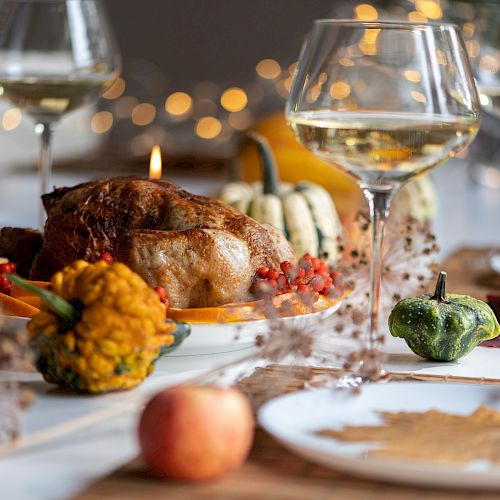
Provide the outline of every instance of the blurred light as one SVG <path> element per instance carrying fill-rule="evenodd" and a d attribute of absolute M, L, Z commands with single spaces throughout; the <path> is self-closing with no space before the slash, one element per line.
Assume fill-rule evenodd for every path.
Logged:
<path fill-rule="evenodd" d="M 319 77 L 318 79 L 318 83 L 321 85 L 322 85 L 328 80 L 328 76 L 326 72 L 322 72 Z"/>
<path fill-rule="evenodd" d="M 192 109 L 193 101 L 190 95 L 184 92 L 174 92 L 166 99 L 165 104 L 165 109 L 168 114 L 175 116 L 181 116 L 186 114 Z"/>
<path fill-rule="evenodd" d="M 469 57 L 473 58 L 477 57 L 480 53 L 480 45 L 478 41 L 474 40 L 469 40 L 465 42 L 466 47 Z"/>
<path fill-rule="evenodd" d="M 279 76 L 281 72 L 281 68 L 280 64 L 276 61 L 272 59 L 262 59 L 256 66 L 256 71 L 258 75 L 262 78 L 267 79 L 273 79 Z"/>
<path fill-rule="evenodd" d="M 425 103 L 426 102 L 426 98 L 425 95 L 417 91 L 411 91 L 411 97 L 416 101 L 421 103 Z"/>
<path fill-rule="evenodd" d="M 111 112 L 105 111 L 101 111 L 94 114 L 91 120 L 90 126 L 92 131 L 96 133 L 104 133 L 108 131 L 111 127 L 113 123 L 113 116 Z"/>
<path fill-rule="evenodd" d="M 355 7 L 356 18 L 360 20 L 371 21 L 378 19 L 378 13 L 376 9 L 372 6 L 368 4 L 360 4 Z"/>
<path fill-rule="evenodd" d="M 490 103 L 490 99 L 487 95 L 480 93 L 479 92 L 479 96 L 480 104 L 483 106 L 488 106 Z"/>
<path fill-rule="evenodd" d="M 138 100 L 134 97 L 130 96 L 126 96 L 119 98 L 115 105 L 115 113 L 118 118 L 129 118 L 134 108 L 138 103 Z"/>
<path fill-rule="evenodd" d="M 2 117 L 2 126 L 5 131 L 11 131 L 17 128 L 20 124 L 22 120 L 22 114 L 19 108 L 13 108 L 6 110 Z"/>
<path fill-rule="evenodd" d="M 412 11 L 408 13 L 408 20 L 412 22 L 421 23 L 425 23 L 428 21 L 427 17 L 416 11 Z"/>
<path fill-rule="evenodd" d="M 355 65 L 355 64 L 351 59 L 347 58 L 342 58 L 339 60 L 339 64 L 346 67 L 350 67 Z"/>
<path fill-rule="evenodd" d="M 350 95 L 351 91 L 351 87 L 347 82 L 343 81 L 337 81 L 331 85 L 330 90 L 330 94 L 333 99 L 341 100 L 346 98 Z"/>
<path fill-rule="evenodd" d="M 438 50 L 437 49 L 436 54 L 438 60 L 438 64 L 446 66 L 447 64 L 447 60 L 446 56 L 444 52 L 440 50 Z"/>
<path fill-rule="evenodd" d="M 252 114 L 247 110 L 243 110 L 239 112 L 231 113 L 228 118 L 229 123 L 234 129 L 239 130 L 245 130 L 249 128 L 252 124 Z"/>
<path fill-rule="evenodd" d="M 314 86 L 311 86 L 307 93 L 306 98 L 307 103 L 311 103 L 315 102 L 318 98 L 321 92 L 321 86 L 317 85 L 312 85 Z"/>
<path fill-rule="evenodd" d="M 220 102 L 223 108 L 231 112 L 235 112 L 240 111 L 246 107 L 248 100 L 246 93 L 240 88 L 236 87 L 231 87 L 224 92 L 221 97 Z"/>
<path fill-rule="evenodd" d="M 292 76 L 288 76 L 283 82 L 284 87 L 288 93 L 290 90 L 293 82 L 293 78 Z"/>
<path fill-rule="evenodd" d="M 151 151 L 149 169 L 149 179 L 160 179 L 162 175 L 162 160 L 160 147 L 156 144 Z"/>
<path fill-rule="evenodd" d="M 102 96 L 103 98 L 111 100 L 119 98 L 124 92 L 126 87 L 125 80 L 122 78 L 118 78 L 112 85 Z"/>
<path fill-rule="evenodd" d="M 494 165 L 493 167 L 486 167 L 484 173 L 484 180 L 487 185 L 493 188 L 500 188 L 500 174 L 498 168 L 497 169 Z"/>
<path fill-rule="evenodd" d="M 377 45 L 376 45 L 378 34 L 379 36 L 380 29 L 366 29 L 364 35 L 362 39 L 358 45 L 360 50 L 366 55 L 375 55 L 377 52 Z"/>
<path fill-rule="evenodd" d="M 276 91 L 281 97 L 286 99 L 288 97 L 289 89 L 288 90 L 285 84 L 286 79 L 281 79 L 280 81 L 275 84 L 275 89 Z"/>
<path fill-rule="evenodd" d="M 210 99 L 206 98 L 198 99 L 194 104 L 194 118 L 198 119 L 199 118 L 209 115 L 215 115 L 217 112 L 217 106 L 215 102 Z"/>
<path fill-rule="evenodd" d="M 497 72 L 498 72 L 500 65 L 500 61 L 496 57 L 489 55 L 485 55 L 481 57 L 480 62 L 480 68 L 485 71 L 493 74 Z"/>
<path fill-rule="evenodd" d="M 153 121 L 156 115 L 156 109 L 154 105 L 149 103 L 140 103 L 133 108 L 131 115 L 131 119 L 134 124 L 139 126 L 143 126 L 147 125 Z"/>
<path fill-rule="evenodd" d="M 217 119 L 211 116 L 207 116 L 200 119 L 197 123 L 195 127 L 195 133 L 200 137 L 204 139 L 212 139 L 216 137 L 220 134 L 222 127 L 221 122 Z"/>
<path fill-rule="evenodd" d="M 416 0 L 416 10 L 422 15 L 428 18 L 433 19 L 441 19 L 443 14 L 442 10 L 439 4 L 432 0 Z"/>
<path fill-rule="evenodd" d="M 194 88 L 193 93 L 195 97 L 200 98 L 206 98 L 212 100 L 216 100 L 220 92 L 220 88 L 215 82 L 209 81 L 200 81 Z"/>
<path fill-rule="evenodd" d="M 295 62 L 291 64 L 288 69 L 289 73 L 292 77 L 295 75 L 297 68 L 297 62 Z"/>
<path fill-rule="evenodd" d="M 463 26 L 463 33 L 465 37 L 470 38 L 474 35 L 475 30 L 475 26 L 474 23 L 470 22 L 466 22 Z"/>
<path fill-rule="evenodd" d="M 412 82 L 417 83 L 421 81 L 421 76 L 419 72 L 415 70 L 406 70 L 405 72 L 404 70 L 404 75 L 407 80 Z"/>
<path fill-rule="evenodd" d="M 260 102 L 264 97 L 265 93 L 261 85 L 260 85 L 256 83 L 251 83 L 245 86 L 245 88 L 249 103 L 252 104 Z"/>

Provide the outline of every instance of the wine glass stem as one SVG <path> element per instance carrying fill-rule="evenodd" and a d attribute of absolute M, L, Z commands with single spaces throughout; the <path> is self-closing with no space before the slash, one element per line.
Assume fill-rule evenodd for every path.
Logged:
<path fill-rule="evenodd" d="M 40 139 L 39 171 L 40 192 L 40 196 L 48 192 L 51 181 L 52 165 L 52 142 L 53 126 L 49 123 L 36 123 L 35 130 Z M 45 213 L 42 202 L 40 197 L 39 206 L 39 226 L 42 230 L 45 220 Z"/>
<path fill-rule="evenodd" d="M 394 192 L 394 190 L 380 191 L 367 188 L 363 188 L 363 193 L 369 204 L 372 238 L 371 256 L 370 263 L 370 327 L 368 339 L 368 349 L 375 349 L 380 345 L 379 326 L 379 317 L 380 297 L 382 270 L 383 260 L 382 249 L 384 230 Z"/>

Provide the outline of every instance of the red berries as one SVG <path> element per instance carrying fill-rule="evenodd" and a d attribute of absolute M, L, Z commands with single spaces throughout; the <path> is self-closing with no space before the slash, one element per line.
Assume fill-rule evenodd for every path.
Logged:
<path fill-rule="evenodd" d="M 0 293 L 7 294 L 5 295 L 10 295 L 11 289 L 11 284 L 9 280 L 2 275 L 0 275 Z"/>
<path fill-rule="evenodd" d="M 160 300 L 165 306 L 167 309 L 169 304 L 169 303 L 168 299 L 166 295 L 166 291 L 164 287 L 160 286 L 155 286 L 154 289 L 158 295 Z"/>
<path fill-rule="evenodd" d="M 4 263 L 0 264 L 0 274 L 8 274 L 12 273 L 16 271 L 16 264 L 15 264 L 11 262 L 6 262 L 8 263 Z"/>
<path fill-rule="evenodd" d="M 269 270 L 267 276 L 270 280 L 276 280 L 279 276 L 280 273 L 275 269 L 273 268 Z"/>
<path fill-rule="evenodd" d="M 297 266 L 292 265 L 289 261 L 285 261 L 280 264 L 281 273 L 277 269 L 264 266 L 258 269 L 256 275 L 253 288 L 255 293 L 256 291 L 270 293 L 274 290 L 275 295 L 294 292 L 304 295 L 313 296 L 314 300 L 316 301 L 320 293 L 326 295 L 332 294 L 340 287 L 341 283 L 335 284 L 335 278 L 340 276 L 339 272 L 331 270 L 329 265 L 318 258 L 306 253 L 300 258 Z"/>
<path fill-rule="evenodd" d="M 264 266 L 265 267 L 260 267 L 257 272 L 258 276 L 263 279 L 264 279 L 268 277 L 269 268 Z"/>
<path fill-rule="evenodd" d="M 0 258 L 0 293 L 7 294 L 5 295 L 10 295 L 12 287 L 11 282 L 3 275 L 14 273 L 16 270 L 16 264 L 12 262 L 5 258 Z"/>
<path fill-rule="evenodd" d="M 280 268 L 282 272 L 285 276 L 287 276 L 289 275 L 292 268 L 292 264 L 288 261 L 284 261 L 280 264 Z"/>
<path fill-rule="evenodd" d="M 113 258 L 111 254 L 111 253 L 106 251 L 106 252 L 101 253 L 98 258 L 98 260 L 103 261 L 109 264 L 110 264 L 113 262 Z"/>

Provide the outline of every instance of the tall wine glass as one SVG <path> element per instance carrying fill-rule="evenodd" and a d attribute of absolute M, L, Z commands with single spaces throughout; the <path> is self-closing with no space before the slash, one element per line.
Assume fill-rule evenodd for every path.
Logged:
<path fill-rule="evenodd" d="M 51 140 L 54 126 L 62 116 L 95 99 L 111 85 L 119 73 L 120 57 L 102 2 L 98 0 L 0 0 L 0 94 L 33 118 L 36 132 L 40 139 L 39 173 L 40 177 L 40 194 L 46 193 L 50 185 L 52 163 L 51 152 Z M 42 227 L 44 220 L 43 209 L 40 204 L 39 220 Z"/>
<path fill-rule="evenodd" d="M 479 108 L 477 92 L 460 32 L 454 25 L 330 20 L 317 20 L 303 46 L 286 108 L 287 118 L 298 140 L 314 153 L 355 178 L 369 203 L 372 232 L 372 243 L 370 273 L 370 328 L 367 347 L 375 350 L 383 340 L 378 323 L 380 289 L 382 272 L 381 251 L 384 228 L 394 194 L 404 183 L 444 162 L 465 147 L 475 136 L 479 123 Z"/>

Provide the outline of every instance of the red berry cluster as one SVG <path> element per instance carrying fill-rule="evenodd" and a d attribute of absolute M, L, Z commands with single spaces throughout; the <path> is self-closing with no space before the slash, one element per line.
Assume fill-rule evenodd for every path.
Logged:
<path fill-rule="evenodd" d="M 102 253 L 98 256 L 98 260 L 101 261 L 103 261 L 109 264 L 113 263 L 113 258 L 111 253 L 107 251 Z"/>
<path fill-rule="evenodd" d="M 11 262 L 6 259 L 2 258 L 0 265 L 0 293 L 10 295 L 12 287 L 11 283 L 4 275 L 12 273 L 16 271 L 16 264 Z"/>
<path fill-rule="evenodd" d="M 301 258 L 296 266 L 292 265 L 289 261 L 285 261 L 280 264 L 280 271 L 274 268 L 264 267 L 258 268 L 253 287 L 254 291 L 258 293 L 259 289 L 264 291 L 271 286 L 275 295 L 280 295 L 286 293 L 295 292 L 305 295 L 320 294 L 331 296 L 337 291 L 340 286 L 339 280 L 340 274 L 338 271 L 334 271 L 327 263 L 322 261 L 318 258 L 306 253 Z"/>
<path fill-rule="evenodd" d="M 167 309 L 168 307 L 169 303 L 168 299 L 166 295 L 166 291 L 164 287 L 160 286 L 156 286 L 154 289 L 158 295 L 160 299 L 160 301 L 164 304 Z"/>

